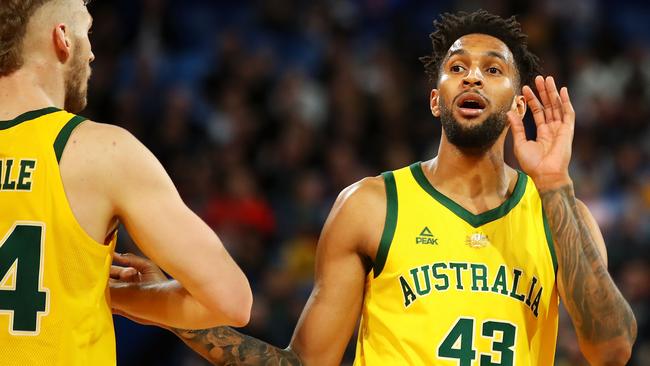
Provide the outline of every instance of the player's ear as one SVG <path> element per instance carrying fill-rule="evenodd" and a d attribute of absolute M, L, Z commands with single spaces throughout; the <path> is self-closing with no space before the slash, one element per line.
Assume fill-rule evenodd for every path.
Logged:
<path fill-rule="evenodd" d="M 519 117 L 523 119 L 527 109 L 527 104 L 526 104 L 524 96 L 519 94 L 520 95 L 515 95 L 511 109 L 517 113 Z"/>
<path fill-rule="evenodd" d="M 70 57 L 72 45 L 69 36 L 69 30 L 66 24 L 60 23 L 53 29 L 52 38 L 54 47 L 57 57 L 61 63 L 65 63 Z"/>
<path fill-rule="evenodd" d="M 439 100 L 439 90 L 437 89 L 432 89 L 430 95 L 430 107 L 432 114 L 435 117 L 439 117 L 440 115 Z"/>

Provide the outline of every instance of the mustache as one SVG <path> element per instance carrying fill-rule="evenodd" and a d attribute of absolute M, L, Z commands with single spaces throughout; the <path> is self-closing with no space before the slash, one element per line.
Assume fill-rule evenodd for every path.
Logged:
<path fill-rule="evenodd" d="M 469 93 L 476 94 L 477 94 L 485 100 L 490 104 L 491 104 L 491 100 L 484 94 L 480 91 L 476 89 L 472 89 L 461 93 L 454 97 L 452 101 L 452 105 L 456 105 L 457 100 L 461 97 Z"/>

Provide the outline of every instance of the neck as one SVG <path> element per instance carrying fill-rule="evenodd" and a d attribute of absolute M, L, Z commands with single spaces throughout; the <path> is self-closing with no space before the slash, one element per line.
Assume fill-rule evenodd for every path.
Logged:
<path fill-rule="evenodd" d="M 423 165 L 425 172 L 436 189 L 449 196 L 471 200 L 483 200 L 492 197 L 501 201 L 507 198 L 516 180 L 517 173 L 505 164 L 503 148 L 505 137 L 505 131 L 490 149 L 484 153 L 478 154 L 470 154 L 461 150 L 449 142 L 443 134 L 437 158 Z"/>
<path fill-rule="evenodd" d="M 8 76 L 0 77 L 0 120 L 7 120 L 12 119 L 25 112 L 52 106 L 63 109 L 65 100 L 64 83 L 62 78 L 57 72 L 53 72 L 45 67 L 29 66 L 25 65 L 20 69 Z"/>

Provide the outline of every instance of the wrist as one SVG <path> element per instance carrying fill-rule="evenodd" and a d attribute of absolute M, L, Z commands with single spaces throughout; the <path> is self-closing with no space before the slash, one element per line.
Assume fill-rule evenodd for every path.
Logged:
<path fill-rule="evenodd" d="M 553 190 L 568 186 L 573 186 L 572 180 L 568 174 L 558 174 L 552 175 L 546 174 L 548 175 L 533 176 L 531 177 L 537 188 L 538 192 L 542 193 Z"/>

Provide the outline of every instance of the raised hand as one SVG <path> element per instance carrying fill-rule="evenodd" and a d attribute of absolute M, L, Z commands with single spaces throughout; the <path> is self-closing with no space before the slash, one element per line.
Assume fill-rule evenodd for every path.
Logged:
<path fill-rule="evenodd" d="M 537 129 L 537 140 L 527 140 L 522 120 L 515 112 L 508 112 L 508 116 L 511 126 L 513 137 L 515 155 L 525 173 L 531 177 L 540 191 L 557 188 L 571 183 L 568 170 L 571 155 L 575 121 L 575 113 L 570 100 L 567 88 L 563 86 L 558 94 L 553 77 L 536 76 L 535 83 L 541 102 L 529 86 L 524 86 L 522 91 L 527 104 L 531 110 Z"/>
<path fill-rule="evenodd" d="M 630 306 L 622 296 L 608 272 L 605 244 L 597 223 L 585 205 L 576 198 L 568 172 L 575 121 L 575 116 L 566 87 L 558 92 L 552 77 L 545 78 L 538 76 L 535 81 L 541 103 L 529 87 L 523 87 L 523 95 L 532 112 L 537 129 L 537 139 L 527 141 L 522 120 L 515 113 L 507 112 L 513 133 L 515 154 L 523 170 L 532 177 L 537 187 L 551 234 L 558 265 L 557 272 L 557 288 L 566 309 L 574 325 L 582 353 L 592 365 L 624 365 L 629 360 L 637 332 L 637 324 Z"/>

